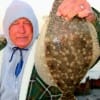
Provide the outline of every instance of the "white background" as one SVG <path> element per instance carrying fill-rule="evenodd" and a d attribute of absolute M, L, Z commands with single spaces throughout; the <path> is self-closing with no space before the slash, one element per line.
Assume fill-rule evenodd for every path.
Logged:
<path fill-rule="evenodd" d="M 39 22 L 39 26 L 41 29 L 41 26 L 43 22 L 43 17 L 48 15 L 52 7 L 52 4 L 54 0 L 22 0 L 26 2 L 27 2 L 33 7 L 34 11 L 36 14 L 38 18 Z M 5 13 L 6 9 L 8 6 L 13 0 L 0 0 L 0 32 L 1 30 L 0 34 L 3 33 L 2 30 L 2 23 L 3 17 Z M 100 11 L 100 5 L 99 0 L 88 0 L 88 1 L 91 5 L 92 6 L 96 8 L 96 9 Z"/>

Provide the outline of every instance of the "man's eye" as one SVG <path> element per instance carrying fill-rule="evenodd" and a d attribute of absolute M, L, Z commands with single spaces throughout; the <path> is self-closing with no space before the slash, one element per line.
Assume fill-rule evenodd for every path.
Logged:
<path fill-rule="evenodd" d="M 24 24 L 29 25 L 30 25 L 30 22 L 24 22 Z"/>
<path fill-rule="evenodd" d="M 11 25 L 18 25 L 20 23 L 16 22 Z"/>

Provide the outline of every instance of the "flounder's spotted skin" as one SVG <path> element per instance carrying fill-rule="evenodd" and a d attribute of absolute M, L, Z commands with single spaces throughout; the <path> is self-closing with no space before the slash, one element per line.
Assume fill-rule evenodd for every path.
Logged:
<path fill-rule="evenodd" d="M 55 27 L 50 30 L 49 28 L 48 31 L 46 35 L 45 42 L 46 54 L 45 54 L 48 67 L 49 67 L 51 73 L 55 80 L 57 84 L 61 89 L 64 93 L 67 90 L 74 91 L 75 85 L 77 85 L 83 77 L 88 69 L 92 59 L 92 46 L 93 48 L 92 40 L 88 27 L 88 26 L 85 21 L 80 21 L 77 19 L 74 20 L 70 22 L 67 22 L 71 24 L 61 25 L 60 26 L 59 22 L 54 25 L 53 26 Z M 59 31 L 54 29 L 60 29 Z M 59 28 L 56 28 L 57 27 Z"/>
<path fill-rule="evenodd" d="M 78 83 L 79 85 L 79 83 L 86 73 L 87 71 L 90 67 L 91 62 L 93 58 L 93 43 L 91 35 L 90 30 L 89 24 L 83 19 L 75 18 L 69 22 L 66 21 L 62 18 L 56 16 L 56 10 L 59 4 L 63 0 L 55 0 L 52 11 L 50 14 L 50 18 L 47 30 L 45 37 L 45 52 L 46 62 L 49 68 L 51 74 L 58 86 L 61 90 L 63 94 L 62 99 L 63 100 L 75 100 L 75 98 L 73 94 L 75 88 Z M 93 28 L 92 26 L 91 29 Z"/>

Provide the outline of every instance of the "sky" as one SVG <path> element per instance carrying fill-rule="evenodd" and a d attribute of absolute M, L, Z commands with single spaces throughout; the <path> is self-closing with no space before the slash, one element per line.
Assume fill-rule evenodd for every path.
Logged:
<path fill-rule="evenodd" d="M 52 7 L 52 4 L 54 0 L 21 0 L 24 1 L 30 4 L 34 10 L 35 14 L 36 14 L 39 21 L 39 27 L 41 28 L 42 25 L 44 20 L 43 21 L 44 16 L 48 16 L 50 11 Z M 0 34 L 2 33 L 2 21 L 6 10 L 9 5 L 13 0 L 0 0 L 0 29 L 1 33 Z M 92 6 L 96 8 L 96 9 L 100 11 L 100 9 L 99 0 L 87 0 L 91 5 Z"/>

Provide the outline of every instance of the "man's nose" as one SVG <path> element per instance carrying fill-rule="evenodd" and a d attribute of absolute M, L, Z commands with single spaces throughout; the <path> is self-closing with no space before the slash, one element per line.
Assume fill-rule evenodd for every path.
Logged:
<path fill-rule="evenodd" d="M 19 28 L 20 33 L 25 33 L 25 28 L 23 24 L 21 24 Z"/>

